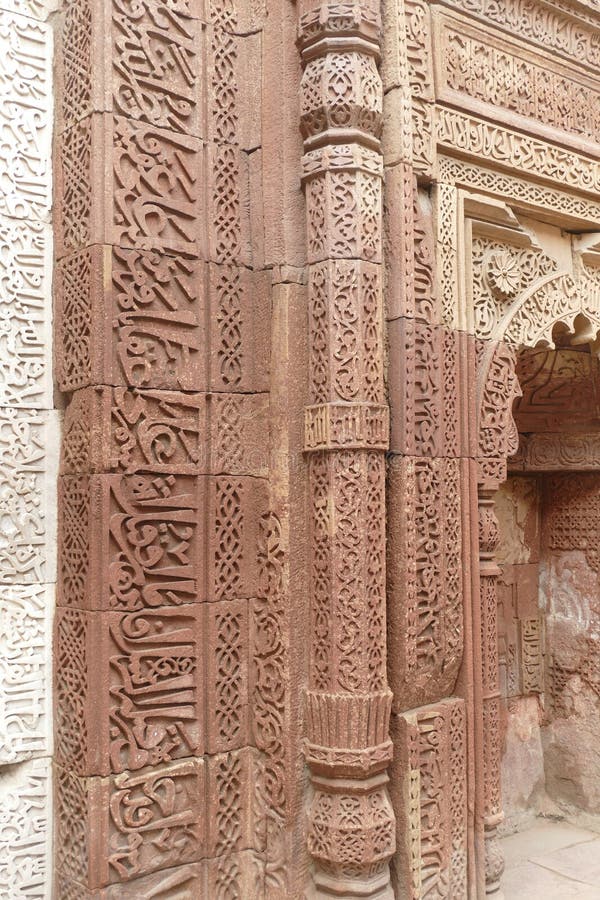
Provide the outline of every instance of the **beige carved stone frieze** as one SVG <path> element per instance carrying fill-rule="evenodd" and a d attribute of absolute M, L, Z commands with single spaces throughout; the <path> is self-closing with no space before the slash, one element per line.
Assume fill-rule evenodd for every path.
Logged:
<path fill-rule="evenodd" d="M 550 142 L 568 145 L 591 154 L 597 144 L 600 115 L 600 94 L 597 80 L 577 67 L 559 62 L 548 55 L 542 55 L 478 23 L 474 26 L 467 19 L 448 15 L 434 7 L 433 16 L 436 101 L 491 118 L 497 122 L 538 135 Z"/>

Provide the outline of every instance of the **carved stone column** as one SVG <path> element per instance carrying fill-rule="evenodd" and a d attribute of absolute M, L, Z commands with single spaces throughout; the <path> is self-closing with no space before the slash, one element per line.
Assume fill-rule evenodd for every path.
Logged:
<path fill-rule="evenodd" d="M 500 896 L 500 880 L 505 867 L 496 829 L 503 819 L 500 791 L 500 755 L 499 710 L 500 697 L 498 667 L 497 608 L 497 580 L 500 570 L 495 561 L 495 553 L 499 540 L 499 529 L 494 510 L 494 494 L 500 484 L 487 481 L 478 488 L 478 515 L 480 566 L 481 684 L 482 748 L 483 804 L 482 813 L 485 844 L 485 885 L 486 895 L 494 895 L 497 900 Z"/>
<path fill-rule="evenodd" d="M 310 669 L 307 703 L 307 755 L 314 791 L 309 817 L 309 849 L 313 858 L 316 896 L 392 898 L 388 862 L 394 851 L 394 818 L 387 791 L 387 768 L 393 749 L 388 735 L 391 695 L 386 682 L 385 605 L 385 451 L 388 446 L 388 409 L 384 401 L 381 270 L 382 164 L 380 145 L 382 87 L 378 70 L 380 29 L 378 1 L 368 0 L 340 5 L 305 0 L 300 5 L 300 45 L 304 67 L 302 86 L 302 128 L 305 144 L 303 167 L 307 213 L 309 278 L 310 404 L 306 410 L 306 448 L 309 458 L 312 527 Z"/>

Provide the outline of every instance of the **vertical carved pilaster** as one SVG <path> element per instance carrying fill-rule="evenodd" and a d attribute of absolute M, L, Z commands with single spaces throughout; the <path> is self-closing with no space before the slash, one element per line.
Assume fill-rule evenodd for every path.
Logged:
<path fill-rule="evenodd" d="M 500 759 L 499 708 L 500 698 L 498 666 L 497 613 L 497 580 L 500 570 L 495 561 L 495 553 L 499 540 L 499 529 L 494 510 L 494 494 L 499 484 L 487 483 L 479 486 L 478 508 L 480 570 L 481 659 L 482 663 L 481 681 L 482 689 L 483 743 L 483 806 L 482 813 L 485 843 L 485 894 L 499 897 L 500 881 L 504 867 L 504 861 L 497 834 L 497 829 L 503 818 L 500 792 Z"/>
<path fill-rule="evenodd" d="M 304 65 L 301 125 L 305 143 L 303 168 L 307 213 L 309 281 L 310 404 L 306 410 L 306 449 L 308 453 L 312 510 L 311 651 L 307 715 L 307 755 L 314 791 L 309 817 L 309 849 L 315 863 L 314 876 L 317 896 L 392 898 L 388 863 L 395 846 L 393 814 L 387 791 L 387 767 L 392 754 L 388 731 L 391 697 L 386 681 L 385 614 L 385 458 L 389 429 L 383 377 L 383 328 L 381 275 L 382 161 L 379 142 L 382 114 L 382 87 L 378 69 L 380 29 L 378 1 L 366 0 L 340 4 L 305 0 L 300 3 L 300 46 Z"/>

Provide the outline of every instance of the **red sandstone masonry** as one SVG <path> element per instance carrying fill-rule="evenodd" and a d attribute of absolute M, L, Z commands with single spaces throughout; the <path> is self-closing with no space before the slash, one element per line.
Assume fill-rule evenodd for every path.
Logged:
<path fill-rule="evenodd" d="M 237 13 L 230 3 L 193 7 L 180 0 L 164 8 L 150 0 L 135 8 L 79 0 L 65 4 L 58 62 L 61 103 L 56 132 L 55 206 L 57 382 L 70 396 L 66 412 L 60 483 L 59 611 L 55 628 L 58 897 L 140 896 L 146 891 L 192 890 L 198 896 L 214 896 L 226 889 L 257 897 L 268 891 L 264 855 L 272 855 L 271 884 L 280 883 L 277 832 L 281 828 L 283 764 L 279 697 L 270 693 L 260 668 L 263 653 L 283 676 L 285 658 L 257 627 L 262 622 L 274 639 L 278 628 L 264 616 L 265 568 L 271 590 L 282 591 L 276 573 L 281 554 L 269 508 L 269 406 L 270 274 L 259 271 L 263 259 L 260 184 L 260 106 L 255 97 L 248 114 L 238 103 L 256 89 L 261 34 L 235 36 Z M 283 600 L 275 593 L 279 620 Z"/>

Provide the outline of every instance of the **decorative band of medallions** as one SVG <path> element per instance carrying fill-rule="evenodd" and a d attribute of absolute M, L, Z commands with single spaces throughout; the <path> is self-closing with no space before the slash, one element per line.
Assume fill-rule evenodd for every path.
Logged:
<path fill-rule="evenodd" d="M 317 405 L 305 408 L 305 451 L 349 449 L 387 450 L 389 446 L 389 408 L 383 405 L 342 403 Z"/>

